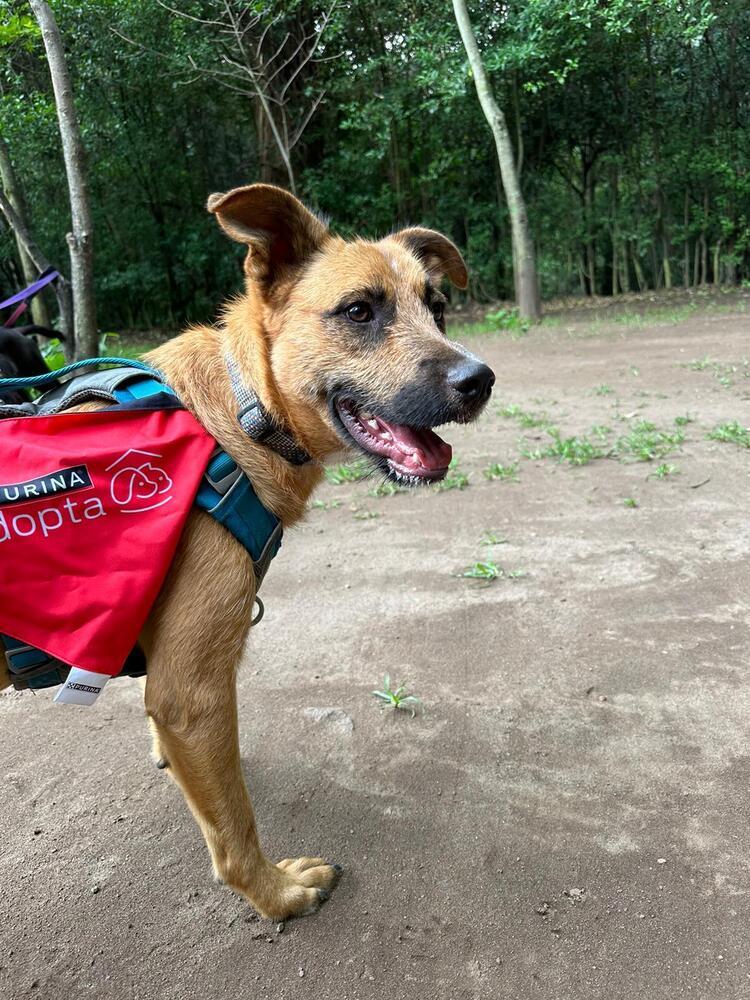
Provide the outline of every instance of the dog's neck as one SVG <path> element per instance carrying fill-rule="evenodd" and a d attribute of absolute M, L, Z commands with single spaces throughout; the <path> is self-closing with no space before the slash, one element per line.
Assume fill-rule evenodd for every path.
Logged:
<path fill-rule="evenodd" d="M 272 419 L 283 425 L 289 425 L 289 415 L 285 412 L 273 379 L 262 327 L 263 318 L 255 304 L 244 297 L 228 308 L 223 328 L 199 327 L 190 329 L 147 355 L 147 361 L 161 370 L 185 406 L 249 476 L 260 499 L 288 527 L 303 515 L 309 496 L 322 477 L 322 467 L 317 461 L 295 466 L 266 446 L 250 439 L 243 431 L 237 419 L 238 406 L 231 384 L 226 361 L 228 347 L 242 372 Z"/>

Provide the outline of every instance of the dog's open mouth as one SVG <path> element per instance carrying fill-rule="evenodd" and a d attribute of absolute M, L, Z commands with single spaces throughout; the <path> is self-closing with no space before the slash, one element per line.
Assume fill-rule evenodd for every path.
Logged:
<path fill-rule="evenodd" d="M 359 407 L 350 399 L 339 399 L 335 404 L 337 412 L 346 430 L 353 440 L 366 452 L 381 459 L 395 476 L 418 480 L 440 480 L 445 476 L 452 456 L 452 447 L 429 428 L 419 428 L 390 422 L 371 412 Z"/>

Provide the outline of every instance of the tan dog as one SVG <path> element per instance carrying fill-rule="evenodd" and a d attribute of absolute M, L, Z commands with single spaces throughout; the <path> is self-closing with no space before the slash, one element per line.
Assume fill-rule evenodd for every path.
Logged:
<path fill-rule="evenodd" d="M 228 235 L 247 246 L 245 293 L 227 306 L 221 326 L 193 328 L 151 353 L 146 360 L 161 369 L 185 405 L 248 474 L 261 501 L 288 526 L 303 516 L 310 494 L 322 476 L 321 461 L 345 447 L 369 454 L 386 476 L 414 484 L 444 477 L 451 449 L 429 428 L 450 421 L 468 421 L 478 414 L 489 397 L 494 379 L 491 370 L 445 336 L 439 281 L 446 275 L 457 287 L 466 287 L 467 271 L 457 248 L 441 234 L 425 229 L 406 229 L 377 242 L 338 239 L 290 193 L 268 185 L 254 185 L 211 197 L 208 206 Z M 272 863 L 262 854 L 240 761 L 235 679 L 250 624 L 256 587 L 249 554 L 210 515 L 192 512 L 173 566 L 140 640 L 148 662 L 145 704 L 154 735 L 156 756 L 166 762 L 204 833 L 217 877 L 239 892 L 263 915 L 277 919 L 313 913 L 334 886 L 341 869 L 315 857 Z M 249 439 L 237 421 L 238 406 L 227 369 L 227 349 L 269 413 L 313 459 L 295 466 L 269 447 Z"/>

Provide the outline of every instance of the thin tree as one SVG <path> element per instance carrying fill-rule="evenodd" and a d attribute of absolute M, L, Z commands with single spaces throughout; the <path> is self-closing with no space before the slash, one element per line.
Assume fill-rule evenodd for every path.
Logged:
<path fill-rule="evenodd" d="M 98 346 L 93 271 L 93 228 L 85 162 L 85 156 L 62 39 L 52 10 L 46 0 L 30 0 L 30 5 L 41 30 L 53 87 L 69 193 L 72 229 L 67 235 L 70 257 L 74 320 L 74 356 L 78 358 L 96 356 Z"/>
<path fill-rule="evenodd" d="M 323 37 L 338 4 L 336 0 L 314 20 L 309 29 L 297 24 L 296 31 L 283 29 L 281 13 L 269 18 L 268 13 L 242 0 L 211 0 L 206 6 L 206 16 L 198 16 L 180 9 L 163 0 L 158 3 L 174 16 L 199 25 L 204 31 L 203 40 L 213 58 L 213 62 L 201 63 L 189 52 L 186 59 L 191 77 L 201 76 L 211 78 L 229 90 L 249 98 L 255 103 L 259 145 L 262 162 L 262 179 L 270 180 L 269 148 L 277 153 L 290 190 L 296 194 L 296 181 L 292 154 L 325 95 L 324 89 L 313 95 L 306 107 L 300 107 L 295 99 L 294 85 L 304 81 L 307 66 L 335 57 L 318 57 Z M 121 37 L 134 44 L 133 40 L 113 29 Z"/>
<path fill-rule="evenodd" d="M 15 171 L 7 144 L 4 138 L 0 134 L 0 183 L 9 203 L 28 232 L 29 227 L 27 206 L 21 186 Z M 13 232 L 24 280 L 28 286 L 38 277 L 37 270 L 18 233 Z M 41 326 L 50 327 L 50 319 L 46 304 L 42 295 L 36 295 L 31 304 L 31 314 L 34 322 Z"/>
<path fill-rule="evenodd" d="M 453 0 L 454 13 L 474 79 L 480 105 L 492 132 L 495 143 L 503 186 L 510 216 L 513 253 L 515 291 L 520 316 L 532 322 L 537 322 L 541 315 L 541 307 L 533 241 L 531 236 L 526 207 L 520 185 L 513 147 L 504 114 L 495 99 L 488 76 L 475 37 L 465 0 Z"/>

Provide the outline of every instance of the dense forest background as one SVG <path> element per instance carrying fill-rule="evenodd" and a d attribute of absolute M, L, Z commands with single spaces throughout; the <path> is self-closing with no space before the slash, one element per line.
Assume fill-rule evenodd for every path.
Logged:
<path fill-rule="evenodd" d="M 469 296 L 481 302 L 513 297 L 513 279 L 508 217 L 491 135 L 479 106 L 450 4 L 408 0 L 352 0 L 321 6 L 298 0 L 245 3 L 228 0 L 56 0 L 53 5 L 65 43 L 87 155 L 95 229 L 97 303 L 100 328 L 167 326 L 213 317 L 218 303 L 240 283 L 237 256 L 203 208 L 208 193 L 260 179 L 290 186 L 344 233 L 381 234 L 400 223 L 423 223 L 445 231 L 464 249 L 472 272 Z M 750 140 L 750 6 L 746 1 L 598 0 L 473 1 L 470 8 L 477 39 L 512 134 L 534 238 L 543 297 L 739 282 L 750 277 Z M 53 263 L 67 267 L 68 201 L 49 74 L 38 29 L 23 2 L 0 3 L 0 129 L 21 187 L 36 240 Z M 0 227 L 0 294 L 24 285 L 11 232 Z"/>

